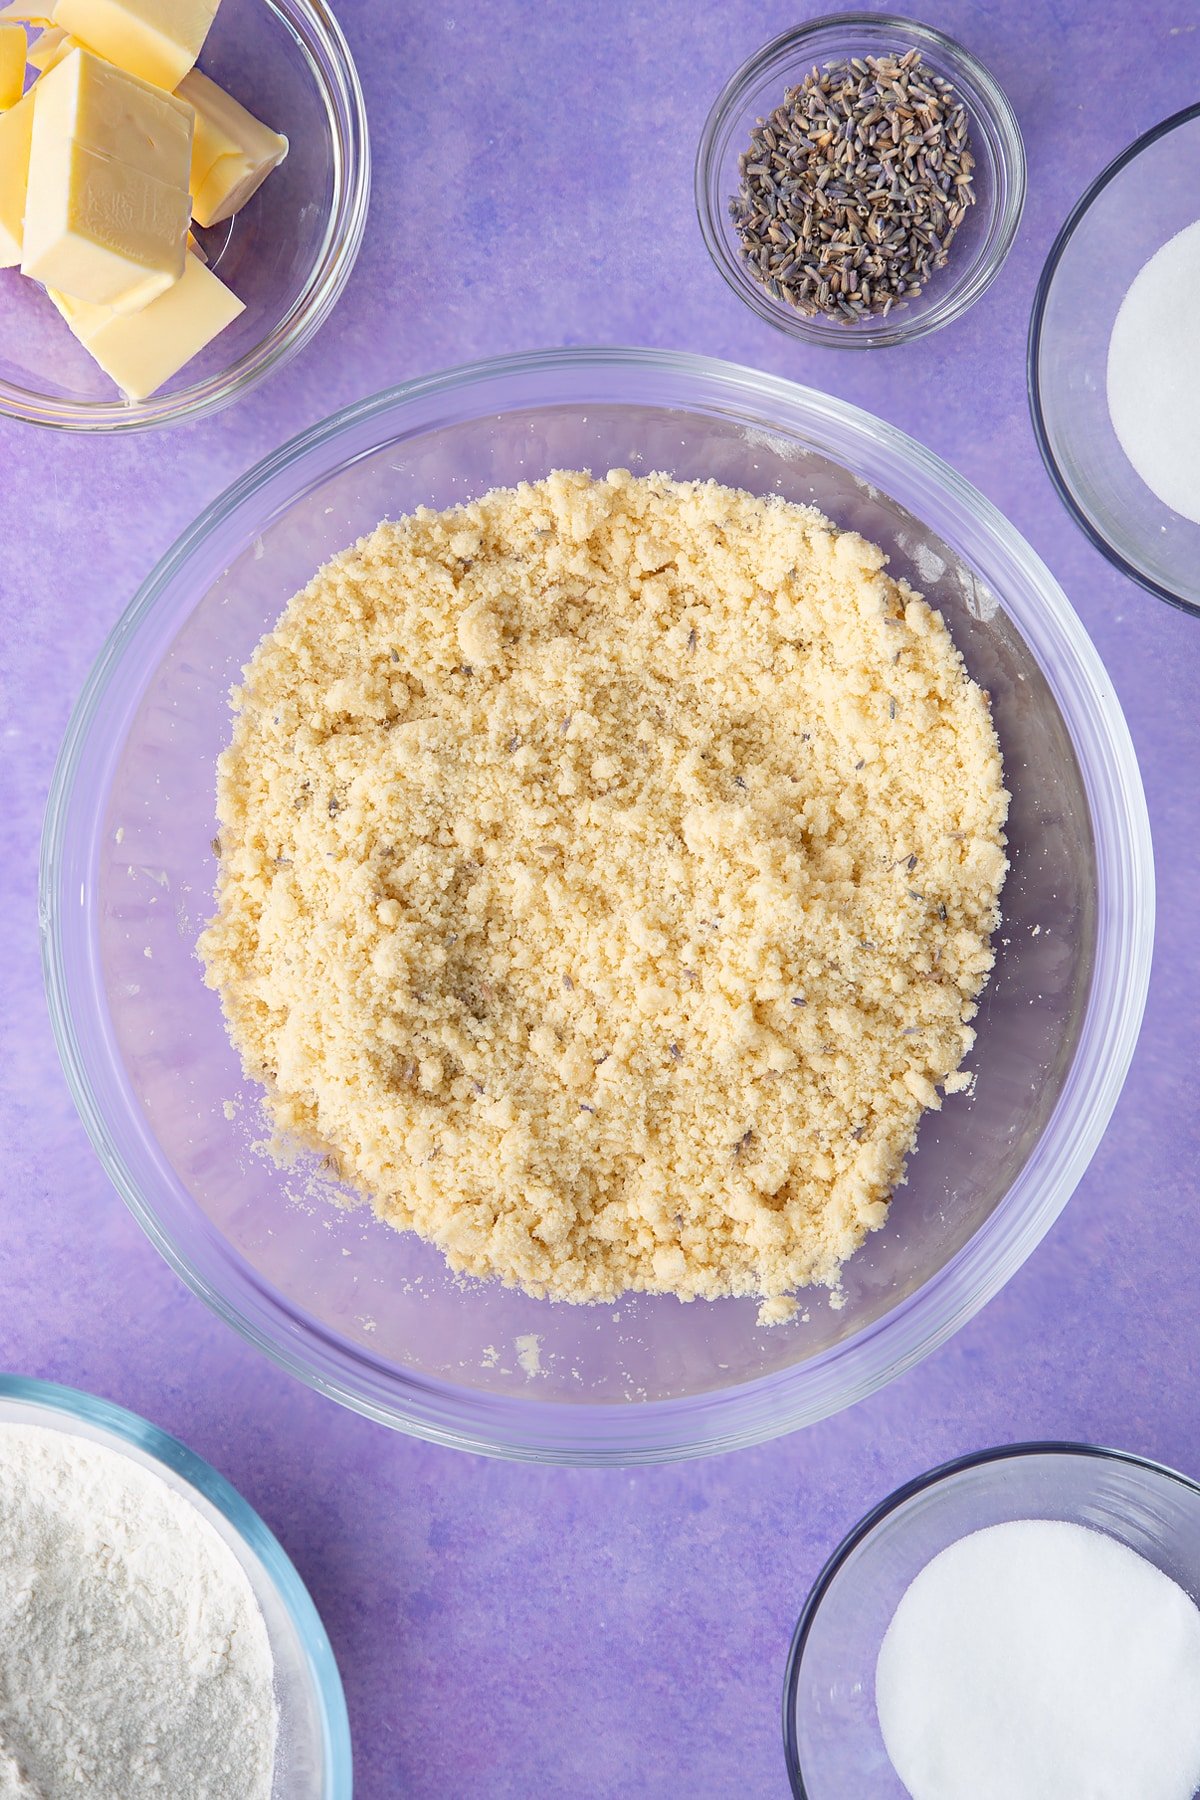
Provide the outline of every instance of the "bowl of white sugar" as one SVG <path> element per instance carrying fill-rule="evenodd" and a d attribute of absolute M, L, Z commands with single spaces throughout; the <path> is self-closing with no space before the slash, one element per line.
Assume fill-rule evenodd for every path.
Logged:
<path fill-rule="evenodd" d="M 1200 336 L 1195 323 L 1195 296 L 1200 280 L 1200 105 L 1194 105 L 1160 123 L 1130 146 L 1099 176 L 1077 204 L 1053 246 L 1037 291 L 1030 329 L 1028 376 L 1034 428 L 1047 469 L 1069 511 L 1092 541 L 1115 565 L 1146 589 L 1185 611 L 1200 612 Z"/>
<path fill-rule="evenodd" d="M 162 1795 L 221 1800 L 350 1800 L 352 1782 L 348 1720 L 334 1656 L 316 1610 L 291 1562 L 255 1512 L 219 1474 L 186 1447 L 126 1410 L 72 1389 L 0 1374 L 0 1793 L 16 1800 L 62 1800 L 85 1793 L 97 1800 L 161 1800 Z"/>
<path fill-rule="evenodd" d="M 1031 1443 L 984 1451 L 930 1472 L 898 1490 L 856 1526 L 820 1574 L 793 1637 L 784 1689 L 784 1739 L 791 1786 L 797 1800 L 842 1800 L 850 1793 L 888 1800 L 1052 1800 L 1085 1795 L 1092 1800 L 1193 1800 L 1200 1779 L 1200 1485 L 1172 1470 L 1130 1454 L 1083 1445 Z"/>

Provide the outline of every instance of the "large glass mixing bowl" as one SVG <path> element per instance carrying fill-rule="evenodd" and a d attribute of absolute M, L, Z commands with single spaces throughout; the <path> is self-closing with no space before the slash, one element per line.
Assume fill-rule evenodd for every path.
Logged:
<path fill-rule="evenodd" d="M 1136 760 L 1110 681 L 1060 588 L 1017 533 L 949 467 L 894 429 L 832 398 L 732 365 L 658 351 L 576 350 L 508 358 L 416 381 L 343 412 L 269 457 L 202 515 L 145 584 L 101 654 L 69 726 L 50 797 L 43 847 L 42 934 L 50 1007 L 69 1083 L 105 1167 L 148 1234 L 192 1288 L 250 1339 L 315 1386 L 374 1417 L 431 1439 L 517 1457 L 591 1463 L 667 1459 L 748 1444 L 810 1422 L 864 1396 L 926 1354 L 973 1314 L 1020 1265 L 1067 1201 L 1103 1133 L 1132 1055 L 1148 985 L 1153 923 L 1153 854 Z M 630 1296 L 615 1306 L 574 1308 L 450 1276 L 436 1249 L 329 1201 L 316 1165 L 280 1169 L 257 1147 L 264 1126 L 194 954 L 214 889 L 214 763 L 231 730 L 226 695 L 257 640 L 322 561 L 389 515 L 455 503 L 498 485 L 575 467 L 665 470 L 809 502 L 886 547 L 892 565 L 942 609 L 972 672 L 990 692 L 1012 795 L 1009 874 L 995 971 L 978 1016 L 975 1090 L 928 1117 L 889 1221 L 847 1265 L 843 1307 L 815 1291 L 792 1324 L 760 1329 L 753 1300 L 682 1305 L 671 1297 Z"/>

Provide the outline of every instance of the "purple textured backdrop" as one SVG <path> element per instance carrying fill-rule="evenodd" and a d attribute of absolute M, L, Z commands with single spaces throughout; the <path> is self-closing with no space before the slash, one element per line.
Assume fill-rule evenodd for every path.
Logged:
<path fill-rule="evenodd" d="M 1193 0 L 1111 0 L 1101 24 L 1088 0 L 938 0 L 925 15 L 980 53 L 1010 92 L 1027 138 L 1031 194 L 1017 246 L 997 283 L 965 319 L 919 345 L 861 356 L 801 349 L 751 318 L 708 265 L 691 208 L 692 151 L 711 99 L 737 62 L 806 9 L 744 0 L 556 0 L 436 7 L 417 0 L 342 0 L 340 11 L 366 85 L 377 157 L 374 208 L 363 257 L 338 312 L 300 359 L 231 414 L 169 435 L 92 442 L 0 427 L 0 919 L 0 1367 L 80 1385 L 143 1412 L 212 1460 L 257 1506 L 297 1562 L 326 1618 L 348 1691 L 360 1797 L 775 1795 L 786 1791 L 776 1715 L 790 1625 L 821 1561 L 858 1514 L 900 1480 L 962 1450 L 1034 1434 L 1091 1438 L 1150 1454 L 1199 1474 L 1197 1153 L 1200 627 L 1121 580 L 1070 525 L 1041 470 L 1027 417 L 1023 349 L 1034 282 L 1053 235 L 1082 186 L 1136 134 L 1197 96 L 1200 29 Z M 280 440 L 367 391 L 444 365 L 513 348 L 601 341 L 657 344 L 719 354 L 826 388 L 902 425 L 953 462 L 1016 522 L 1062 581 L 1112 670 L 1142 761 L 1159 858 L 1159 937 L 1149 1011 L 1131 1076 L 1101 1151 L 1057 1228 L 1005 1292 L 939 1354 L 856 1410 L 776 1445 L 681 1468 L 598 1473 L 510 1467 L 419 1445 L 341 1410 L 276 1370 L 215 1320 L 160 1262 L 100 1172 L 66 1093 L 45 1017 L 36 941 L 36 863 L 42 808 L 59 737 L 93 655 L 144 574 L 205 502 Z"/>

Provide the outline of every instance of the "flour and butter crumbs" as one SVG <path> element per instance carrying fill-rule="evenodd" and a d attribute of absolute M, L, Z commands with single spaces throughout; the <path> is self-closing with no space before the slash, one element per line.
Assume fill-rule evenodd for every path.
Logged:
<path fill-rule="evenodd" d="M 454 1268 L 567 1301 L 610 1301 L 626 1290 L 760 1298 L 764 1323 L 789 1317 L 801 1286 L 837 1286 L 840 1265 L 885 1218 L 923 1111 L 963 1087 L 977 998 L 992 966 L 1008 800 L 987 696 L 970 678 L 939 614 L 885 571 L 882 551 L 807 508 L 730 489 L 617 471 L 600 480 L 572 472 L 385 524 L 322 568 L 257 648 L 234 698 L 234 739 L 219 761 L 219 907 L 199 946 L 247 1073 L 264 1085 L 277 1133 L 320 1149 L 387 1222 L 435 1242 Z"/>

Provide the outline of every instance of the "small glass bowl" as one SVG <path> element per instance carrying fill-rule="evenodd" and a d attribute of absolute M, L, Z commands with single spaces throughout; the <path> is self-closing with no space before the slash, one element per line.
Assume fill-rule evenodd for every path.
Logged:
<path fill-rule="evenodd" d="M 985 66 L 947 35 L 912 20 L 865 12 L 824 15 L 778 37 L 744 63 L 727 84 L 711 109 L 700 139 L 695 170 L 695 198 L 701 229 L 710 254 L 728 284 L 760 317 L 790 335 L 810 343 L 841 349 L 872 349 L 896 344 L 932 333 L 965 312 L 996 277 L 1016 234 L 1025 197 L 1026 165 L 1019 125 L 1008 98 Z M 805 317 L 787 302 L 777 299 L 749 272 L 728 207 L 740 183 L 738 159 L 749 143 L 754 125 L 781 104 L 785 93 L 814 68 L 854 57 L 900 55 L 919 48 L 925 66 L 951 82 L 967 111 L 973 153 L 975 198 L 954 239 L 946 266 L 932 274 L 923 293 L 882 316 L 855 322 Z"/>
<path fill-rule="evenodd" d="M 348 1720 L 341 1682 L 327 1635 L 305 1586 L 281 1546 L 253 1509 L 221 1475 L 187 1447 L 137 1415 L 107 1401 L 65 1386 L 0 1373 L 0 1425 L 24 1425 L 60 1431 L 104 1446 L 152 1473 L 189 1502 L 235 1555 L 253 1589 L 267 1628 L 274 1664 L 279 1730 L 273 1791 L 276 1800 L 351 1800 L 352 1760 Z"/>
<path fill-rule="evenodd" d="M 872 1800 L 906 1800 L 907 1794 L 886 1753 L 875 1709 L 875 1666 L 883 1636 L 908 1585 L 933 1558 L 967 1534 L 1004 1522 L 1032 1518 L 1062 1520 L 1102 1530 L 1152 1563 L 1200 1600 L 1200 1485 L 1166 1467 L 1128 1453 L 1079 1444 L 1036 1442 L 986 1450 L 937 1468 L 900 1488 L 856 1525 L 823 1569 L 805 1605 L 792 1640 L 784 1683 L 783 1732 L 788 1772 L 795 1800 L 845 1800 L 846 1795 L 870 1795 Z"/>
<path fill-rule="evenodd" d="M 223 0 L 199 66 L 289 141 L 288 157 L 234 220 L 195 233 L 212 269 L 245 303 L 245 311 L 156 394 L 137 404 L 126 399 L 72 335 L 39 286 L 13 269 L 0 270 L 0 415 L 54 428 L 90 432 L 127 431 L 196 420 L 233 403 L 298 352 L 322 325 L 346 286 L 362 241 L 369 201 L 370 159 L 364 97 L 346 40 L 325 0 Z"/>
<path fill-rule="evenodd" d="M 1181 516 L 1152 493 L 1130 463 L 1114 431 L 1107 404 L 1107 362 L 1110 336 L 1123 298 L 1145 262 L 1175 234 L 1200 218 L 1200 104 L 1195 104 L 1158 124 L 1120 154 L 1088 188 L 1066 221 L 1049 254 L 1035 295 L 1028 347 L 1028 382 L 1033 426 L 1046 467 L 1066 507 L 1095 546 L 1126 575 L 1169 604 L 1200 615 L 1200 525 Z"/>

